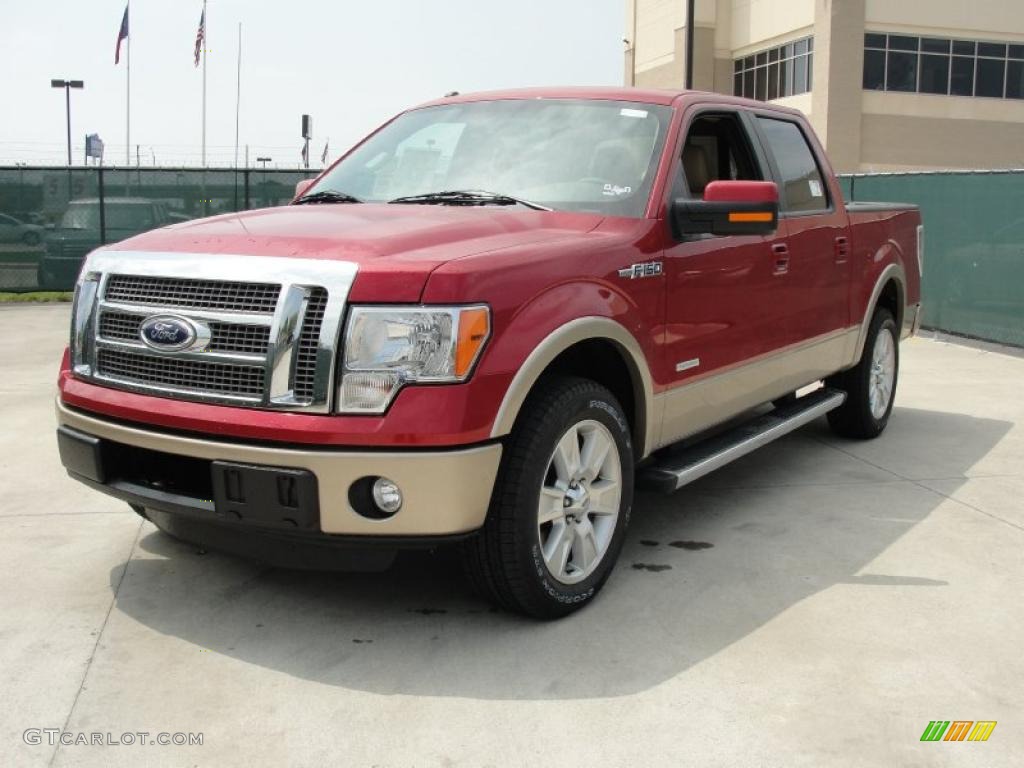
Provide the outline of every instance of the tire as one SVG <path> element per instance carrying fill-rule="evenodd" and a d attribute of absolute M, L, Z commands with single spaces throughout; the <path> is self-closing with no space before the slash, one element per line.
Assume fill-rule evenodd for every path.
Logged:
<path fill-rule="evenodd" d="M 858 439 L 871 439 L 880 435 L 887 425 L 895 397 L 899 367 L 899 333 L 893 315 L 887 308 L 877 308 L 871 320 L 861 359 L 855 367 L 827 379 L 825 384 L 847 392 L 847 398 L 843 405 L 827 414 L 830 426 L 837 435 Z"/>
<path fill-rule="evenodd" d="M 566 616 L 593 600 L 609 577 L 621 549 L 631 510 L 633 487 L 633 450 L 629 427 L 620 404 L 606 388 L 590 380 L 572 377 L 544 379 L 526 401 L 504 451 L 487 519 L 478 535 L 462 544 L 465 572 L 478 591 L 500 607 L 544 620 Z M 596 459 L 604 451 L 603 462 Z"/>

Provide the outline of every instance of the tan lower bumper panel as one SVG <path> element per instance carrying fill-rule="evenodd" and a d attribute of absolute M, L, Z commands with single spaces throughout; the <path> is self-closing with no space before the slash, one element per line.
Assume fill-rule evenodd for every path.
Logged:
<path fill-rule="evenodd" d="M 110 421 L 69 408 L 58 400 L 56 406 L 58 424 L 113 443 L 203 460 L 238 462 L 261 466 L 303 469 L 316 475 L 319 500 L 320 528 L 323 533 L 373 537 L 443 536 L 473 531 L 483 524 L 501 456 L 500 443 L 463 449 L 390 451 L 281 448 L 176 435 Z M 349 504 L 349 490 L 358 479 L 384 476 L 396 483 L 403 493 L 402 506 L 394 516 L 381 520 L 360 516 Z"/>

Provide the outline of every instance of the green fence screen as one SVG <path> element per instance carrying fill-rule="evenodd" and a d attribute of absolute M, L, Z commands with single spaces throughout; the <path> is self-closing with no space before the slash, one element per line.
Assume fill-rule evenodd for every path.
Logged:
<path fill-rule="evenodd" d="M 925 231 L 925 259 L 922 294 L 924 306 L 923 325 L 931 329 L 1024 347 L 1024 172 L 991 171 L 860 175 L 842 178 L 844 190 L 852 200 L 908 202 L 920 205 Z"/>
<path fill-rule="evenodd" d="M 81 259 L 93 248 L 166 224 L 227 212 L 286 204 L 291 199 L 296 182 L 315 172 L 250 169 L 187 169 L 157 168 L 133 170 L 0 166 L 0 291 L 65 290 L 72 287 Z M 920 205 L 925 226 L 924 325 L 930 328 L 1024 347 L 1024 172 L 948 172 L 842 176 L 840 182 L 847 200 L 909 202 Z"/>
<path fill-rule="evenodd" d="M 316 172 L 264 169 L 188 169 L 158 168 L 123 170 L 94 168 L 16 167 L 0 167 L 0 291 L 69 290 L 73 285 L 83 256 L 101 244 L 114 242 L 160 226 L 221 213 L 286 204 L 293 197 L 296 181 L 314 176 Z"/>

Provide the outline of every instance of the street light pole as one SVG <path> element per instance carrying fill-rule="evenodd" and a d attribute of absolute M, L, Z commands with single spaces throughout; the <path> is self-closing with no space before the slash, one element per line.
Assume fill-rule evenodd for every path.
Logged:
<path fill-rule="evenodd" d="M 693 86 L 694 48 L 695 34 L 694 26 L 695 20 L 695 0 L 687 0 L 686 21 L 685 82 L 685 86 L 686 90 L 691 90 Z"/>
<path fill-rule="evenodd" d="M 69 168 L 72 164 L 71 135 L 70 110 L 70 88 L 82 89 L 84 86 L 84 82 L 80 80 L 51 79 L 51 87 L 56 88 L 64 88 L 66 97 L 66 116 L 67 138 L 67 160 Z"/>
<path fill-rule="evenodd" d="M 66 104 L 66 118 L 67 140 L 68 166 L 72 164 L 71 136 L 70 119 L 70 88 L 65 86 Z"/>

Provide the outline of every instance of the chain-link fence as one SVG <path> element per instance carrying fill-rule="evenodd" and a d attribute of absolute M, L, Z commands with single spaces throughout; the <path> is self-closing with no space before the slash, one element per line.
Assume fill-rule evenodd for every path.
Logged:
<path fill-rule="evenodd" d="M 297 181 L 314 176 L 316 171 L 288 171 L 272 169 L 191 169 L 159 168 L 126 170 L 94 168 L 15 167 L 0 167 L 0 291 L 67 290 L 72 287 L 84 255 L 101 244 L 115 242 L 156 227 L 227 212 L 286 204 L 292 199 Z"/>
<path fill-rule="evenodd" d="M 285 204 L 292 198 L 296 181 L 313 176 L 315 171 L 184 169 L 169 168 L 124 170 L 92 168 L 0 167 L 0 292 L 71 288 L 84 255 L 102 243 L 114 242 L 155 227 L 219 213 Z M 843 176 L 841 182 L 847 199 L 910 202 L 920 205 L 925 225 L 924 326 L 936 329 L 1024 347 L 1024 171 L 883 174 Z"/>

